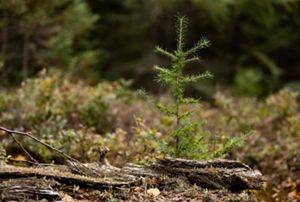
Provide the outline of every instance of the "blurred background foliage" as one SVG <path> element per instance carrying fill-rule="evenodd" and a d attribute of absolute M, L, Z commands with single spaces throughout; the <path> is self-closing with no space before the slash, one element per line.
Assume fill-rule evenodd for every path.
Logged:
<path fill-rule="evenodd" d="M 211 84 L 211 88 L 204 88 L 199 84 L 190 88 L 205 95 L 211 94 L 215 86 L 232 88 L 235 92 L 249 95 L 264 96 L 286 85 L 290 86 L 295 89 L 300 89 L 300 85 L 297 81 L 300 77 L 300 63 L 298 59 L 300 52 L 300 2 L 296 0 L 214 0 L 149 0 L 145 1 L 133 0 L 42 0 L 38 1 L 30 0 L 1 1 L 0 8 L 0 67 L 1 85 L 19 84 L 24 78 L 36 75 L 40 70 L 46 67 L 51 71 L 58 71 L 72 75 L 73 79 L 82 78 L 93 85 L 104 79 L 116 79 L 120 78 L 133 79 L 134 83 L 133 87 L 142 85 L 157 92 L 152 85 L 153 73 L 152 68 L 153 64 L 164 63 L 163 59 L 154 55 L 153 50 L 157 44 L 168 49 L 174 49 L 174 18 L 178 13 L 188 16 L 190 23 L 187 45 L 192 46 L 192 42 L 204 35 L 212 42 L 212 46 L 202 55 L 205 59 L 204 68 L 209 69 L 215 74 L 217 79 Z M 192 66 L 189 71 L 197 71 L 198 66 Z"/>
<path fill-rule="evenodd" d="M 214 149 L 235 137 L 243 136 L 247 144 L 237 152 L 228 153 L 227 157 L 240 160 L 262 171 L 266 177 L 267 188 L 262 197 L 269 197 L 268 201 L 285 201 L 300 190 L 300 160 L 299 144 L 300 128 L 299 95 L 294 90 L 300 91 L 300 1 L 294 0 L 102 0 L 1 0 L 0 8 L 0 123 L 9 128 L 33 132 L 38 138 L 61 149 L 82 161 L 96 161 L 99 147 L 106 146 L 111 149 L 108 158 L 113 164 L 118 165 L 134 161 L 147 161 L 164 152 L 164 143 L 169 141 L 171 128 L 175 126 L 175 120 L 159 114 L 138 97 L 134 89 L 142 86 L 155 93 L 158 100 L 167 104 L 171 101 L 169 89 L 160 90 L 154 83 L 153 64 L 165 65 L 167 61 L 154 54 L 154 47 L 158 45 L 169 50 L 175 49 L 174 18 L 179 13 L 189 18 L 189 29 L 186 43 L 188 49 L 196 41 L 203 36 L 209 39 L 213 45 L 199 53 L 205 61 L 200 65 L 189 66 L 186 73 L 193 73 L 208 69 L 215 75 L 215 79 L 208 83 L 193 84 L 187 91 L 195 97 L 205 98 L 210 102 L 201 102 L 200 106 L 181 109 L 194 111 L 193 120 L 203 122 L 198 132 L 207 134 L 207 142 L 202 146 Z M 21 137 L 25 147 L 41 162 L 63 162 L 60 157 Z M 0 139 L 8 154 L 16 158 L 22 153 L 7 135 L 0 133 Z"/>

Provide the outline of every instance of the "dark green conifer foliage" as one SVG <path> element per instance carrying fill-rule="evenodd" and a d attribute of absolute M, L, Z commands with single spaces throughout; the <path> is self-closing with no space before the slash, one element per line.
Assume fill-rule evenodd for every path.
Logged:
<path fill-rule="evenodd" d="M 154 68 L 157 73 L 157 82 L 167 85 L 171 87 L 174 99 L 174 103 L 170 105 L 166 105 L 148 96 L 145 91 L 141 90 L 140 94 L 145 97 L 162 113 L 168 116 L 176 117 L 176 124 L 175 128 L 172 132 L 173 141 L 172 146 L 168 148 L 168 151 L 172 156 L 186 158 L 198 159 L 219 157 L 222 156 L 241 142 L 237 139 L 234 138 L 222 143 L 221 146 L 212 150 L 209 146 L 207 140 L 210 133 L 201 127 L 201 122 L 193 122 L 190 118 L 192 111 L 182 112 L 181 107 L 184 105 L 196 104 L 200 102 L 196 99 L 191 97 L 185 97 L 185 90 L 187 85 L 207 79 L 211 79 L 213 76 L 210 72 L 206 71 L 197 75 L 188 75 L 184 74 L 184 70 L 187 66 L 189 64 L 193 62 L 199 62 L 201 58 L 196 54 L 199 50 L 209 46 L 209 42 L 207 39 L 203 38 L 196 43 L 192 48 L 185 50 L 184 36 L 187 26 L 187 19 L 184 17 L 177 17 L 177 49 L 172 52 L 165 50 L 160 47 L 156 47 L 156 53 L 157 53 L 170 59 L 171 63 L 169 67 L 164 67 L 156 65 Z M 210 137 L 208 138 L 212 139 L 214 138 Z"/>

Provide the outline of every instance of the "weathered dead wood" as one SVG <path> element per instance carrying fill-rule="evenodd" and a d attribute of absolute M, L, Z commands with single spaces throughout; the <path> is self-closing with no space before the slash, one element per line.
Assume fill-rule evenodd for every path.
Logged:
<path fill-rule="evenodd" d="M 38 200 L 45 199 L 48 201 L 56 201 L 60 199 L 61 199 L 60 194 L 59 192 L 55 190 L 55 187 L 60 184 L 59 183 L 55 181 L 50 179 L 31 177 L 25 177 L 21 178 L 16 178 L 0 179 L 1 183 L 0 184 L 0 189 L 1 197 L 0 201 L 4 200 L 5 201 L 33 201 L 29 199 L 33 199 Z"/>
<path fill-rule="evenodd" d="M 10 186 L 4 187 L 6 186 L 0 186 L 0 190 L 3 194 L 2 193 L 2 198 L 5 198 L 6 200 L 11 199 L 9 200 L 15 199 L 19 199 L 23 198 L 25 200 L 24 201 L 29 198 L 42 199 L 47 199 L 47 201 L 51 201 L 56 199 L 60 199 L 60 194 L 56 191 L 49 189 L 51 188 L 44 187 L 46 188 L 41 188 L 34 186 L 14 185 L 16 186 Z"/>
<path fill-rule="evenodd" d="M 77 164 L 77 162 L 67 161 L 68 165 L 68 169 L 69 168 L 71 172 L 85 176 L 87 176 L 95 178 L 108 178 L 112 180 L 123 181 L 133 181 L 137 180 L 137 177 L 128 173 L 121 171 L 121 169 L 110 165 L 110 164 L 89 163 L 85 164 Z"/>
<path fill-rule="evenodd" d="M 70 184 L 78 184 L 86 186 L 106 188 L 125 186 L 129 187 L 140 183 L 140 177 L 159 178 L 164 176 L 168 176 L 172 178 L 181 177 L 185 178 L 191 183 L 202 187 L 214 189 L 226 189 L 234 191 L 240 191 L 250 189 L 262 189 L 263 185 L 262 175 L 259 171 L 251 169 L 246 165 L 237 161 L 225 160 L 224 159 L 220 160 L 200 161 L 169 158 L 162 159 L 157 159 L 156 162 L 149 166 L 144 166 L 133 164 L 128 164 L 121 168 L 114 167 L 110 165 L 99 165 L 98 163 L 86 164 L 80 164 L 76 165 L 76 162 L 70 162 L 70 165 L 63 171 L 58 168 L 47 167 L 41 168 L 21 168 L 10 166 L 4 166 L 0 167 L 0 178 L 13 178 L 33 176 L 42 177 L 47 177 L 52 178 L 60 182 Z"/>
<path fill-rule="evenodd" d="M 121 170 L 121 172 L 124 173 L 132 175 L 138 177 L 159 177 L 162 175 L 159 171 L 158 173 L 157 171 L 147 167 L 135 164 L 129 163 L 128 162 Z"/>
<path fill-rule="evenodd" d="M 94 178 L 87 176 L 80 175 L 69 172 L 65 172 L 60 169 L 54 168 L 50 168 L 48 169 L 44 167 L 42 168 L 29 168 L 25 167 L 5 166 L 0 166 L 0 179 L 8 179 L 30 177 L 39 177 L 37 178 L 47 177 L 55 180 L 62 183 L 67 184 L 71 184 L 80 185 L 88 187 L 101 188 L 115 188 L 125 186 L 130 186 L 134 184 L 134 181 L 117 181 L 110 178 Z"/>
<path fill-rule="evenodd" d="M 179 177 L 184 177 L 191 183 L 196 184 L 201 187 L 213 189 L 227 189 L 233 191 L 240 191 L 250 189 L 263 189 L 263 183 L 262 174 L 257 170 L 253 170 L 245 164 L 237 161 L 223 159 L 211 160 L 190 160 L 166 157 L 164 158 L 158 158 L 151 166 L 143 166 L 130 163 L 125 165 L 122 169 L 114 167 L 109 164 L 97 164 L 97 163 L 81 166 L 76 164 L 76 162 L 71 162 L 75 166 L 71 166 L 71 170 L 81 174 L 84 174 L 89 176 L 96 177 L 93 173 L 90 173 L 90 169 L 99 176 L 108 176 L 112 179 L 124 180 L 123 181 L 136 179 L 140 177 L 160 178 L 164 175 L 174 178 Z M 89 168 L 87 171 L 85 167 Z M 103 161 L 107 163 L 107 160 Z"/>
<path fill-rule="evenodd" d="M 263 188 L 263 183 L 262 176 L 260 172 L 256 170 L 247 170 L 239 168 L 234 169 L 218 168 L 211 167 L 209 168 L 198 168 L 194 169 L 194 168 L 189 169 L 185 168 L 179 168 L 167 167 L 159 165 L 156 165 L 156 168 L 161 170 L 171 176 L 183 176 L 187 178 L 191 183 L 194 183 L 201 187 L 213 189 L 227 189 L 233 191 L 240 191 L 250 189 L 257 189 L 259 190 Z"/>
<path fill-rule="evenodd" d="M 251 169 L 246 165 L 236 161 L 222 160 L 200 161 L 194 161 L 182 159 L 165 158 L 159 159 L 150 166 L 144 166 L 133 164 L 128 164 L 121 168 L 114 167 L 109 164 L 102 164 L 97 163 L 85 164 L 74 162 L 69 162 L 69 166 L 57 166 L 33 167 L 18 167 L 6 165 L 0 166 L 0 193 L 5 199 L 13 197 L 9 194 L 15 192 L 28 197 L 35 195 L 47 198 L 57 197 L 55 190 L 63 190 L 65 186 L 77 186 L 96 189 L 109 189 L 118 190 L 127 189 L 134 186 L 146 187 L 149 179 L 153 186 L 161 187 L 172 182 L 172 179 L 180 178 L 185 180 L 192 185 L 196 183 L 199 187 L 214 189 L 225 189 L 236 192 L 249 189 L 262 189 L 263 185 L 262 175 L 259 171 Z M 7 185 L 5 182 L 18 179 L 27 179 L 33 177 L 40 179 L 51 179 L 57 182 L 56 189 L 52 190 L 43 185 L 37 186 L 26 182 L 21 185 L 18 183 Z M 166 175 L 170 181 L 162 184 L 160 179 L 165 179 Z"/>
<path fill-rule="evenodd" d="M 253 170 L 248 166 L 238 161 L 229 160 L 223 159 L 202 161 L 196 160 L 190 160 L 166 157 L 159 159 L 150 166 L 143 166 L 129 163 L 120 169 L 110 165 L 106 166 L 104 165 L 96 167 L 87 166 L 96 173 L 101 173 L 102 175 L 109 176 L 114 179 L 119 179 L 116 176 L 123 180 L 129 179 L 133 179 L 141 177 L 159 178 L 163 176 L 167 176 L 172 178 L 183 177 L 187 179 L 190 183 L 194 184 L 194 183 L 201 187 L 213 189 L 227 189 L 233 191 L 240 191 L 250 189 L 263 189 L 263 183 L 262 174 L 257 170 Z"/>
<path fill-rule="evenodd" d="M 229 160 L 225 159 L 211 160 L 191 160 L 176 158 L 164 157 L 166 158 L 158 158 L 157 160 L 158 164 L 165 165 L 168 167 L 190 168 L 205 168 L 209 167 L 220 168 L 229 168 L 227 169 L 236 168 L 244 168 L 250 170 L 250 167 L 247 165 L 239 161 Z"/>
<path fill-rule="evenodd" d="M 217 189 L 227 189 L 233 191 L 240 191 L 250 189 L 263 189 L 263 183 L 262 174 L 257 170 L 253 170 L 247 165 L 237 161 L 227 160 L 223 159 L 215 160 L 202 161 L 181 159 L 167 158 L 161 158 L 163 159 L 158 159 L 156 163 L 151 166 L 153 169 L 166 174 L 170 176 L 183 176 L 187 178 L 190 182 L 195 183 L 199 186 L 206 188 Z"/>

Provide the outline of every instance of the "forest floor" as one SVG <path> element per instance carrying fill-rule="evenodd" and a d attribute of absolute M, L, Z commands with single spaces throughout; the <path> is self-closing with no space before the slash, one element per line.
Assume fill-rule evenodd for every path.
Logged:
<path fill-rule="evenodd" d="M 97 147 L 108 147 L 110 151 L 107 157 L 112 164 L 120 167 L 130 162 L 142 164 L 160 155 L 162 147 L 160 140 L 170 141 L 170 130 L 174 125 L 174 120 L 159 114 L 143 100 L 137 97 L 134 92 L 126 88 L 125 82 L 103 82 L 96 86 L 88 86 L 81 82 L 75 83 L 56 76 L 42 76 L 38 78 L 29 79 L 17 89 L 0 92 L 0 122 L 2 126 L 21 131 L 29 131 L 38 138 L 62 150 L 80 161 L 85 163 L 98 161 Z M 270 202 L 295 202 L 300 201 L 300 155 L 299 148 L 300 126 L 300 107 L 296 93 L 288 89 L 282 90 L 263 99 L 231 96 L 225 93 L 217 93 L 212 103 L 203 103 L 199 106 L 181 109 L 194 111 L 194 120 L 202 124 L 199 133 L 208 134 L 208 141 L 203 144 L 211 148 L 217 148 L 224 140 L 236 137 L 242 137 L 245 143 L 241 148 L 237 148 L 226 155 L 226 159 L 236 159 L 262 172 L 265 182 L 265 190 L 249 192 L 261 201 Z M 1 132 L 0 137 L 1 146 L 0 154 L 1 158 L 3 149 L 5 154 L 3 158 L 30 160 L 14 140 L 13 136 L 40 162 L 61 164 L 65 163 L 60 154 L 51 152 L 45 147 L 23 136 L 11 135 Z M 184 188 L 147 187 L 147 189 L 158 188 L 160 192 L 158 196 L 150 198 L 146 192 L 138 188 L 127 190 L 127 200 L 142 197 L 153 200 L 168 200 L 185 197 L 192 201 L 211 194 L 212 201 L 223 200 L 218 194 L 224 192 L 207 190 L 196 187 L 192 184 Z M 67 192 L 57 189 L 58 193 L 62 192 L 75 199 L 80 199 L 80 193 Z M 229 198 L 237 198 L 248 194 L 228 193 Z M 112 198 L 117 197 L 108 190 L 103 194 Z M 83 190 L 82 192 L 92 196 L 95 191 Z M 168 96 L 163 96 L 158 98 L 168 103 Z M 82 186 L 77 190 L 82 190 Z"/>

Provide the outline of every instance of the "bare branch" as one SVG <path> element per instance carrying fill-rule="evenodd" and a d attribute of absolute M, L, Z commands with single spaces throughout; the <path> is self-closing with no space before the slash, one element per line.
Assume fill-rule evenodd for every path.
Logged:
<path fill-rule="evenodd" d="M 21 135 L 28 137 L 39 143 L 43 145 L 49 149 L 50 149 L 60 154 L 66 158 L 73 161 L 78 162 L 79 162 L 79 161 L 70 156 L 64 152 L 44 142 L 43 142 L 37 138 L 30 134 L 32 133 L 28 132 L 22 132 L 8 129 L 0 126 L 0 130 L 4 131 L 10 134 L 14 134 Z"/>
<path fill-rule="evenodd" d="M 18 145 L 25 153 L 29 158 L 29 159 L 35 163 L 35 164 L 39 164 L 39 163 L 36 159 L 31 156 L 31 155 L 23 146 L 16 138 L 13 133 L 9 133 L 9 134 L 14 140 Z"/>

